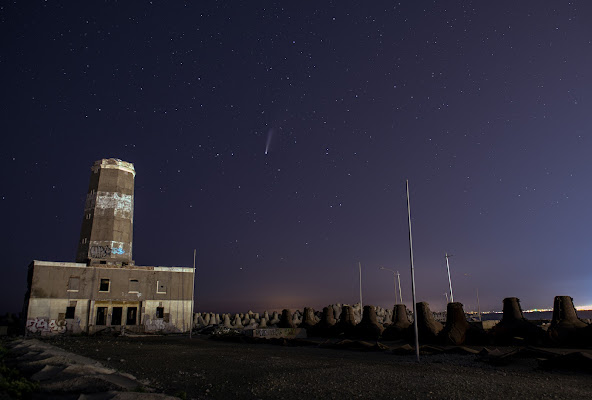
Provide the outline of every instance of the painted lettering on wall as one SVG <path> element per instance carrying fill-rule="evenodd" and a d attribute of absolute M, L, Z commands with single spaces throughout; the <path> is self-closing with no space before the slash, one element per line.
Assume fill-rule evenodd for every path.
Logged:
<path fill-rule="evenodd" d="M 40 333 L 63 334 L 67 331 L 66 321 L 57 321 L 54 319 L 48 320 L 38 317 L 34 319 L 28 319 L 26 323 L 26 328 L 29 332 L 34 333 Z"/>
<path fill-rule="evenodd" d="M 91 246 L 89 252 L 90 257 L 93 258 L 105 258 L 111 256 L 111 248 L 107 246 Z"/>
<path fill-rule="evenodd" d="M 113 255 L 123 255 L 127 252 L 123 249 L 125 243 L 112 241 L 111 242 L 101 241 L 92 241 L 89 250 L 89 258 L 107 258 Z"/>

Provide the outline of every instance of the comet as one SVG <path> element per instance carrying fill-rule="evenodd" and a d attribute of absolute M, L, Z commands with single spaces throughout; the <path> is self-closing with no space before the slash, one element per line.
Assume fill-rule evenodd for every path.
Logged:
<path fill-rule="evenodd" d="M 269 150 L 273 134 L 274 132 L 272 127 L 268 132 L 266 144 L 265 151 L 265 155 L 267 155 Z"/>

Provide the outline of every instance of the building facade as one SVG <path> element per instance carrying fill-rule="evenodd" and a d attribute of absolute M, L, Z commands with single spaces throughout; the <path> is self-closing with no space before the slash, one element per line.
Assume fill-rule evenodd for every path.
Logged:
<path fill-rule="evenodd" d="M 27 291 L 23 310 L 26 316 L 26 332 L 44 334 L 85 333 L 92 334 L 105 329 L 126 330 L 136 332 L 187 332 L 193 325 L 194 268 L 135 266 L 132 256 L 133 212 L 135 170 L 133 164 L 116 159 L 104 159 L 95 162 L 91 169 L 90 182 L 86 200 L 76 262 L 33 261 L 29 266 Z"/>
<path fill-rule="evenodd" d="M 29 265 L 27 300 L 25 306 L 27 313 L 26 328 L 28 332 L 45 334 L 68 333 L 87 333 L 92 334 L 107 328 L 137 332 L 185 332 L 189 330 L 193 320 L 192 309 L 193 269 L 180 267 L 163 267 L 94 265 L 90 266 L 80 263 L 34 261 Z"/>

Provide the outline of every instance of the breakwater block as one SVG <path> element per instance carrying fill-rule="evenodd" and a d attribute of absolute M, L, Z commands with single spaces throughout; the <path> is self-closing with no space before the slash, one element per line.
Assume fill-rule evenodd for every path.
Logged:
<path fill-rule="evenodd" d="M 405 339 L 409 336 L 408 334 L 408 330 L 411 325 L 411 323 L 408 318 L 406 306 L 403 304 L 395 304 L 393 311 L 392 324 L 388 325 L 383 333 L 382 337 L 386 340 L 390 340 Z"/>
<path fill-rule="evenodd" d="M 490 332 L 492 336 L 494 343 L 502 345 L 508 345 L 513 344 L 520 340 L 524 341 L 526 344 L 539 345 L 543 343 L 544 336 L 544 332 L 534 324 L 524 318 L 519 299 L 515 297 L 503 298 L 503 317 L 501 321 L 492 328 Z"/>
<path fill-rule="evenodd" d="M 582 334 L 581 334 L 588 325 L 577 317 L 577 313 L 573 304 L 573 299 L 569 296 L 555 296 L 554 301 L 553 318 L 548 330 L 548 334 L 553 341 L 560 344 L 580 344 Z"/>

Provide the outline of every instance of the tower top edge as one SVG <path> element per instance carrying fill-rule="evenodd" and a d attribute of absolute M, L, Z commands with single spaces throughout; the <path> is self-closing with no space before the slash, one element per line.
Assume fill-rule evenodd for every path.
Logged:
<path fill-rule="evenodd" d="M 123 161 L 119 159 L 113 158 L 103 159 L 95 161 L 91 169 L 93 172 L 97 172 L 100 169 L 117 169 L 131 173 L 135 177 L 136 172 L 135 171 L 134 164 L 129 162 Z"/>

